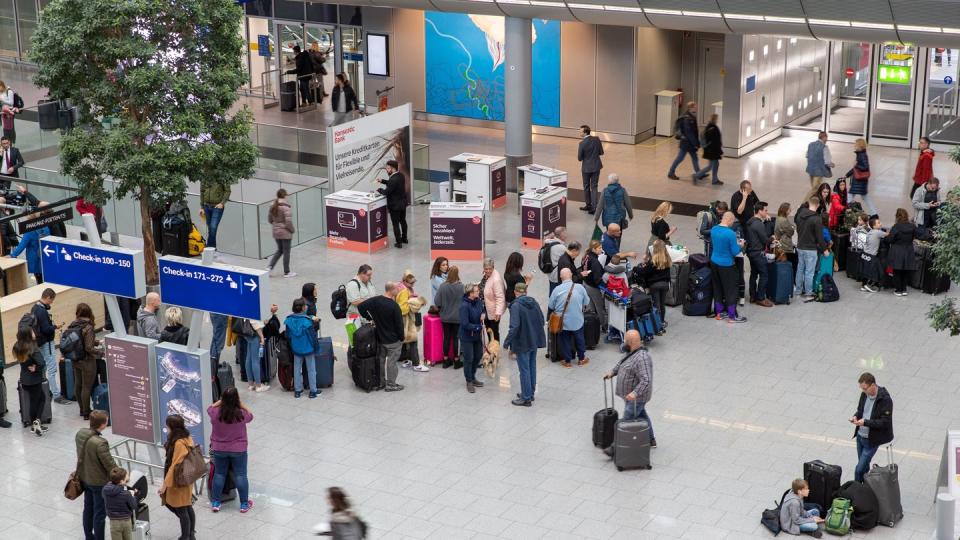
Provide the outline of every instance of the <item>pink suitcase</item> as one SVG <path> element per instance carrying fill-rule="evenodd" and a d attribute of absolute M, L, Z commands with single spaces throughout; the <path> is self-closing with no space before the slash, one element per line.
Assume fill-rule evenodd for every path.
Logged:
<path fill-rule="evenodd" d="M 442 323 L 439 317 L 435 315 L 427 314 L 423 318 L 423 336 L 424 344 L 423 348 L 425 361 L 431 364 L 436 364 L 442 362 L 443 358 L 443 353 L 442 349 L 443 337 Z"/>

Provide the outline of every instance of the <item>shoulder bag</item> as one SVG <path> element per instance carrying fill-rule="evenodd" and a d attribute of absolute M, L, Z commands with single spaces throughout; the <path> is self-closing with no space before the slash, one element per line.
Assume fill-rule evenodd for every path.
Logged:
<path fill-rule="evenodd" d="M 577 285 L 571 282 L 571 286 L 566 297 L 563 308 L 560 312 L 554 312 L 550 314 L 549 323 L 549 330 L 551 334 L 559 334 L 563 328 L 563 318 L 569 304 L 572 294 L 573 288 Z"/>
<path fill-rule="evenodd" d="M 82 463 L 82 458 L 85 453 L 86 446 L 95 435 L 93 435 L 85 442 L 78 457 L 77 465 L 74 471 L 69 474 L 67 482 L 64 488 L 64 496 L 69 500 L 75 500 L 83 494 L 84 490 L 83 486 L 79 478 L 79 473 Z"/>
<path fill-rule="evenodd" d="M 198 445 L 189 446 L 188 452 L 180 464 L 178 464 L 174 472 L 174 486 L 181 487 L 191 486 L 195 482 L 204 476 L 209 468 Z"/>

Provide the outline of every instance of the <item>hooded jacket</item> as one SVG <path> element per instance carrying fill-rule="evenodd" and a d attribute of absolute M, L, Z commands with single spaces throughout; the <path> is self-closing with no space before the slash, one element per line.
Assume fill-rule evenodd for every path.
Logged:
<path fill-rule="evenodd" d="M 434 305 L 439 308 L 441 322 L 455 324 L 459 324 L 460 320 L 460 307 L 464 292 L 464 285 L 460 282 L 453 283 L 447 282 L 443 282 L 438 289 L 437 293 L 434 298 Z"/>
<path fill-rule="evenodd" d="M 137 313 L 137 329 L 140 336 L 153 339 L 160 340 L 161 334 L 157 313 L 147 311 L 144 307 L 140 307 Z"/>
<path fill-rule="evenodd" d="M 168 342 L 183 345 L 187 345 L 189 334 L 189 329 L 181 324 L 166 326 L 161 332 L 159 342 Z"/>
<path fill-rule="evenodd" d="M 134 514 L 137 504 L 135 497 L 125 486 L 116 484 L 110 482 L 103 486 L 102 495 L 104 500 L 107 517 L 113 519 L 129 519 Z"/>
<path fill-rule="evenodd" d="M 821 217 L 815 212 L 807 208 L 800 208 L 797 212 L 794 220 L 797 226 L 798 235 L 796 245 L 797 249 L 804 250 L 809 250 L 824 251 L 826 247 L 822 232 L 823 225 Z"/>
<path fill-rule="evenodd" d="M 800 535 L 800 524 L 815 523 L 815 518 L 811 517 L 805 517 L 802 497 L 790 490 L 786 495 L 781 506 L 779 518 L 782 532 L 793 535 Z"/>
<path fill-rule="evenodd" d="M 293 353 L 300 356 L 313 355 L 316 351 L 316 331 L 315 333 L 312 319 L 303 313 L 296 313 L 290 315 L 285 319 L 286 333 L 288 339 Z"/>
<path fill-rule="evenodd" d="M 510 306 L 510 325 L 507 337 L 505 338 L 504 345 L 507 349 L 519 354 L 546 347 L 546 338 L 544 330 L 544 319 L 542 309 L 533 297 L 525 295 L 516 298 Z"/>
<path fill-rule="evenodd" d="M 885 387 L 878 387 L 878 392 L 872 410 L 870 418 L 865 419 L 864 426 L 869 428 L 868 441 L 870 445 L 876 447 L 891 442 L 894 437 L 892 425 L 893 401 Z M 853 414 L 857 418 L 862 418 L 867 393 L 861 392 L 856 412 Z M 859 427 L 854 427 L 853 438 L 856 438 Z"/>
<path fill-rule="evenodd" d="M 460 308 L 460 316 L 459 339 L 463 342 L 475 342 L 481 340 L 481 333 L 485 329 L 480 318 L 484 310 L 484 302 L 478 298 L 470 300 L 467 294 L 463 294 Z"/>

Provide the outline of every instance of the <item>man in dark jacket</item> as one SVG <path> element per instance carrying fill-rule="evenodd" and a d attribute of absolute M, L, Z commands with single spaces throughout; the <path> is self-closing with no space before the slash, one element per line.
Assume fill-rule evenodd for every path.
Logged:
<path fill-rule="evenodd" d="M 748 222 L 746 229 L 746 251 L 751 267 L 749 282 L 749 295 L 751 303 L 766 307 L 772 307 L 773 303 L 766 298 L 768 277 L 768 271 L 765 250 L 770 241 L 770 236 L 767 231 L 766 223 L 769 219 L 767 207 L 767 203 L 760 201 L 755 206 L 755 214 Z"/>
<path fill-rule="evenodd" d="M 582 283 L 582 276 L 576 264 L 576 259 L 579 255 L 581 248 L 581 243 L 574 241 L 568 244 L 565 252 L 559 257 L 556 267 L 558 276 L 563 269 L 569 269 L 572 274 L 572 279 L 574 283 Z"/>
<path fill-rule="evenodd" d="M 386 164 L 385 170 L 390 178 L 379 181 L 386 186 L 377 190 L 387 198 L 387 206 L 394 233 L 395 243 L 395 248 L 402 248 L 402 244 L 408 243 L 406 218 L 407 194 L 404 176 L 398 172 L 398 162 L 390 159 Z"/>
<path fill-rule="evenodd" d="M 702 219 L 698 217 L 699 221 L 698 226 L 699 235 L 704 243 L 704 253 L 708 260 L 711 254 L 712 246 L 710 232 L 714 225 L 720 223 L 723 215 L 727 212 L 729 208 L 726 202 L 719 200 L 710 205 Z"/>
<path fill-rule="evenodd" d="M 513 405 L 530 407 L 535 398 L 536 382 L 536 356 L 537 350 L 546 347 L 546 338 L 544 330 L 544 319 L 542 309 L 535 299 L 527 295 L 527 283 L 520 282 L 515 285 L 514 290 L 516 297 L 510 306 L 510 326 L 508 334 L 504 341 L 504 347 L 513 352 L 516 356 L 520 377 L 521 391 L 512 402 Z"/>
<path fill-rule="evenodd" d="M 814 196 L 808 200 L 807 207 L 801 207 L 794 216 L 798 235 L 796 245 L 796 249 L 798 257 L 798 265 L 795 281 L 795 294 L 808 297 L 813 295 L 813 279 L 817 265 L 818 251 L 828 255 L 827 246 L 822 233 L 823 223 L 822 218 L 816 213 L 820 203 L 818 197 Z"/>
<path fill-rule="evenodd" d="M 30 309 L 35 321 L 36 342 L 46 364 L 46 376 L 55 403 L 62 404 L 70 403 L 65 397 L 65 392 L 61 392 L 58 382 L 58 363 L 55 354 L 55 347 L 53 342 L 57 328 L 52 321 L 49 312 L 50 308 L 56 297 L 56 292 L 50 288 L 45 288 L 41 294 L 41 299 Z"/>
<path fill-rule="evenodd" d="M 603 147 L 598 137 L 591 135 L 591 129 L 587 124 L 580 127 L 582 138 L 578 146 L 577 160 L 581 162 L 581 168 L 583 183 L 584 200 L 585 204 L 579 209 L 593 214 L 595 208 L 598 204 L 598 185 L 600 172 L 603 166 L 600 156 L 604 154 Z"/>
<path fill-rule="evenodd" d="M 745 228 L 749 219 L 753 217 L 755 207 L 759 200 L 758 195 L 753 191 L 751 181 L 745 180 L 740 183 L 739 190 L 732 195 L 729 208 L 737 218 L 741 226 Z"/>
<path fill-rule="evenodd" d="M 894 439 L 892 424 L 893 403 L 890 395 L 886 388 L 877 386 L 875 376 L 866 371 L 859 377 L 858 382 L 861 392 L 856 412 L 848 421 L 855 426 L 854 437 L 856 441 L 858 460 L 855 470 L 855 481 L 863 483 L 863 477 L 870 467 L 871 461 L 880 446 L 890 442 Z"/>
<path fill-rule="evenodd" d="M 386 282 L 384 294 L 368 298 L 358 305 L 358 310 L 361 316 L 374 322 L 377 338 L 379 343 L 380 379 L 380 389 L 390 392 L 404 390 L 404 386 L 397 384 L 398 369 L 397 361 L 400 357 L 403 343 L 404 331 L 404 324 L 401 310 L 395 299 L 397 294 L 397 284 L 393 282 Z"/>
<path fill-rule="evenodd" d="M 75 442 L 78 461 L 77 473 L 84 490 L 84 503 L 82 520 L 85 540 L 104 540 L 106 510 L 102 492 L 104 485 L 108 483 L 110 472 L 117 466 L 110 452 L 109 444 L 102 434 L 108 423 L 108 415 L 105 411 L 95 410 L 90 413 L 89 428 L 80 429 L 75 436 Z"/>
<path fill-rule="evenodd" d="M 676 169 L 688 153 L 690 155 L 695 173 L 700 171 L 699 163 L 697 152 L 700 146 L 698 123 L 696 115 L 697 111 L 697 103 L 692 101 L 687 104 L 687 109 L 686 113 L 677 119 L 677 124 L 678 132 L 676 135 L 679 140 L 679 151 L 668 172 L 668 178 L 675 180 L 680 180 L 676 173 Z"/>
<path fill-rule="evenodd" d="M 284 72 L 287 74 L 297 74 L 298 82 L 302 106 L 314 102 L 310 92 L 310 83 L 314 70 L 313 60 L 308 52 L 302 51 L 299 45 L 296 45 L 292 48 L 295 55 L 295 68 Z"/>

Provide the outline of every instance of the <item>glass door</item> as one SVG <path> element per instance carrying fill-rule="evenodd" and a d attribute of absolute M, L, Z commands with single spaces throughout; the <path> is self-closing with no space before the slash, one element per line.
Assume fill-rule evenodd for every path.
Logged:
<path fill-rule="evenodd" d="M 872 48 L 870 43 L 844 42 L 833 42 L 832 49 L 829 95 L 828 131 L 832 134 L 840 134 L 863 138 L 867 117 L 867 99 L 870 86 L 872 59 Z M 803 104 L 802 100 L 797 104 L 799 109 Z"/>
<path fill-rule="evenodd" d="M 342 70 L 354 88 L 362 108 L 364 105 L 364 63 L 363 32 L 361 28 L 343 26 L 341 29 L 341 52 Z"/>
<path fill-rule="evenodd" d="M 916 47 L 911 44 L 888 42 L 878 46 L 879 52 L 876 68 L 875 98 L 871 110 L 870 131 L 871 137 L 879 137 L 907 141 L 910 137 L 910 129 L 912 118 L 912 105 L 916 78 L 914 74 Z"/>
<path fill-rule="evenodd" d="M 960 143 L 960 124 L 958 124 L 958 79 L 960 79 L 960 57 L 960 50 L 945 48 L 932 48 L 928 50 L 930 60 L 927 81 L 927 90 L 925 104 L 926 123 L 925 130 L 933 142 L 949 143 L 953 144 Z"/>

